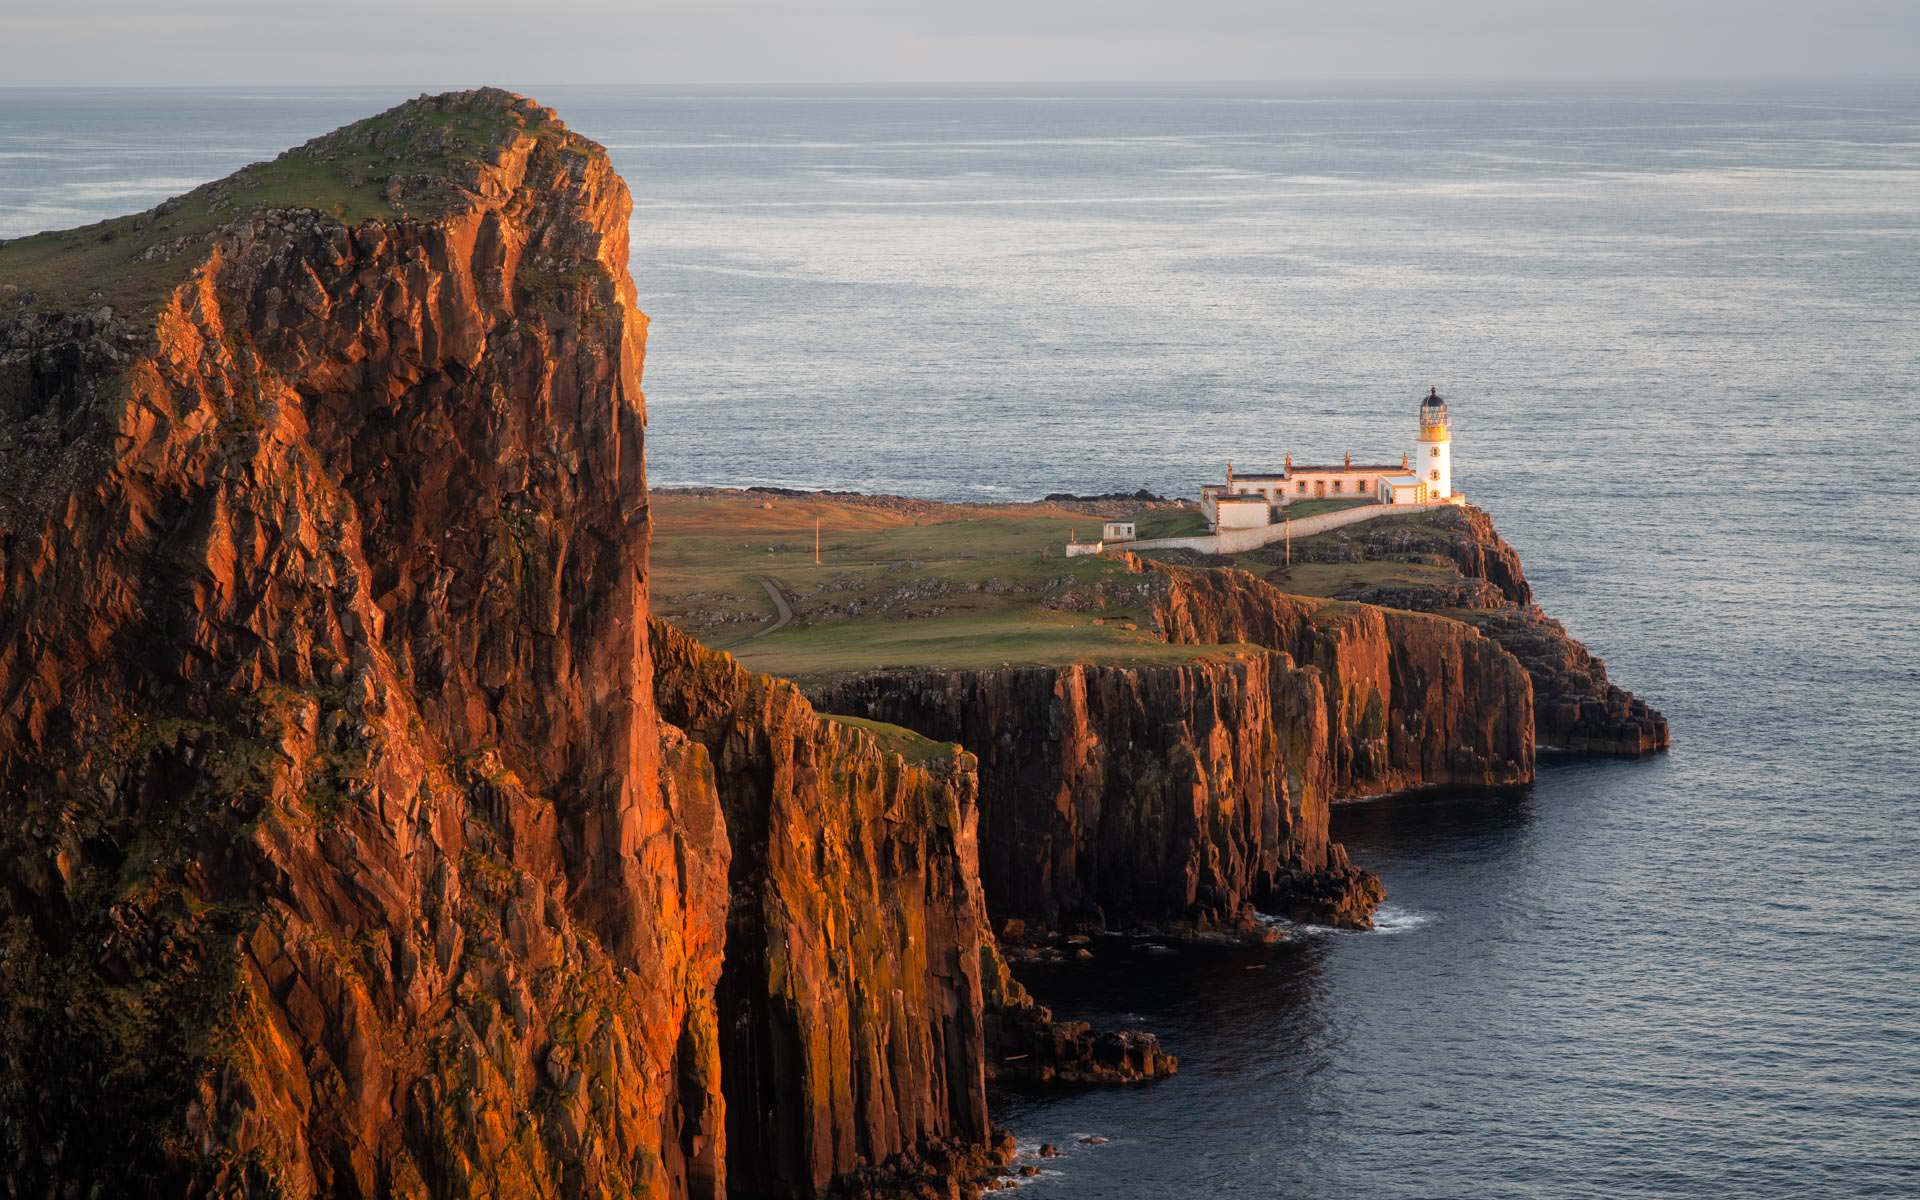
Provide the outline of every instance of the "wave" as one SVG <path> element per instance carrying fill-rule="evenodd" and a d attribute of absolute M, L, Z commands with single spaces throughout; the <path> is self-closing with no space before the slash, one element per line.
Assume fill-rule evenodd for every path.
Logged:
<path fill-rule="evenodd" d="M 1384 904 L 1376 911 L 1374 927 L 1368 930 L 1359 930 L 1309 923 L 1298 923 L 1279 916 L 1263 915 L 1260 919 L 1267 925 L 1294 933 L 1311 936 L 1369 936 L 1394 935 L 1412 931 L 1432 923 L 1436 918 L 1434 914 L 1393 904 Z"/>

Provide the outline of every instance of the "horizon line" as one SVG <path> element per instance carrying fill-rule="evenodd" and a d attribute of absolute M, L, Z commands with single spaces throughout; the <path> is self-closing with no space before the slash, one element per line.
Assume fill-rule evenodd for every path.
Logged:
<path fill-rule="evenodd" d="M 1348 76 L 1218 79 L 1156 78 L 1115 78 L 1000 80 L 955 79 L 937 80 L 760 81 L 720 80 L 662 82 L 554 80 L 508 84 L 484 84 L 467 81 L 386 81 L 333 83 L 246 81 L 223 83 L 143 82 L 50 82 L 0 83 L 0 91 L 49 90 L 175 90 L 214 91 L 234 89 L 329 90 L 420 87 L 453 89 L 492 86 L 513 90 L 525 87 L 676 89 L 710 89 L 999 88 L 1177 87 L 1204 88 L 1295 86 L 1475 86 L 1512 84 L 1580 86 L 1614 84 L 1675 83 L 1713 84 L 1920 83 L 1919 71 L 1907 74 L 1676 74 L 1658 73 L 1591 76 Z"/>

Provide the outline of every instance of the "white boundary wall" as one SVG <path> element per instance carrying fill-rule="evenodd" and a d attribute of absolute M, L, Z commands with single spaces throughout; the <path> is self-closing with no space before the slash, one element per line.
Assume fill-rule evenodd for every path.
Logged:
<path fill-rule="evenodd" d="M 1270 525 L 1256 528 L 1227 530 L 1206 535 L 1138 540 L 1125 543 L 1126 550 L 1188 549 L 1215 554 L 1239 553 L 1284 540 L 1289 535 L 1288 522 L 1284 517 Z M 1424 504 L 1367 504 L 1290 521 L 1292 537 L 1305 537 L 1386 515 L 1415 513 L 1456 506 L 1460 501 L 1441 501 Z"/>

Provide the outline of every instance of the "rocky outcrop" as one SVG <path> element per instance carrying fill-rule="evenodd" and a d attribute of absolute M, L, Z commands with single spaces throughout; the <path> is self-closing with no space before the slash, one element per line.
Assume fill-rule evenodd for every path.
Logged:
<path fill-rule="evenodd" d="M 1294 559 L 1303 562 L 1387 561 L 1448 564 L 1455 572 L 1448 582 L 1360 584 L 1340 593 L 1340 598 L 1400 609 L 1443 613 L 1469 623 L 1521 661 L 1532 683 L 1537 740 L 1540 747 L 1581 753 L 1638 756 L 1667 749 L 1670 734 L 1664 717 L 1650 705 L 1609 681 L 1605 664 L 1535 604 L 1517 552 L 1499 536 L 1486 513 L 1473 507 L 1442 510 L 1408 519 L 1387 519 L 1351 526 L 1333 535 L 1304 540 L 1294 548 Z"/>
<path fill-rule="evenodd" d="M 1269 546 L 1249 556 L 1277 568 L 1292 563 L 1405 562 L 1451 566 L 1458 580 L 1450 588 L 1478 605 L 1529 604 L 1533 599 L 1518 553 L 1499 536 L 1486 512 L 1471 506 L 1441 508 L 1407 517 L 1385 517 L 1355 524 L 1297 541 L 1285 548 Z M 1366 595 L 1342 593 L 1341 598 L 1413 608 L 1464 607 L 1454 603 L 1430 605 L 1395 603 L 1391 588 L 1380 588 L 1378 601 Z"/>
<path fill-rule="evenodd" d="M 1516 552 L 1499 536 L 1484 512 L 1470 508 L 1461 511 L 1464 528 L 1449 525 L 1451 554 L 1463 576 L 1498 586 L 1505 603 L 1474 605 L 1472 610 L 1452 614 L 1470 623 L 1515 656 L 1527 670 L 1534 689 L 1536 734 L 1541 747 L 1578 753 L 1636 757 L 1667 749 L 1671 737 L 1665 717 L 1643 700 L 1610 681 L 1604 662 L 1534 603 Z"/>
<path fill-rule="evenodd" d="M 1516 657 L 1526 669 L 1533 685 L 1537 742 L 1543 748 L 1578 753 L 1637 757 L 1665 750 L 1671 741 L 1666 718 L 1646 702 L 1609 681 L 1605 664 L 1535 604 L 1463 612 L 1456 614 Z"/>
<path fill-rule="evenodd" d="M 1176 1074 L 1179 1060 L 1162 1049 L 1156 1034 L 1132 1029 L 1097 1032 L 1085 1021 L 1056 1021 L 1050 1009 L 1038 1003 L 1012 974 L 998 950 L 990 945 L 983 958 L 989 1078 L 1002 1083 L 1038 1084 L 1067 1083 L 1128 1084 L 1154 1081 Z"/>
<path fill-rule="evenodd" d="M 96 234 L 0 246 L 0 274 L 113 259 L 83 310 L 55 304 L 57 271 L 12 292 L 0 339 L 0 1189 L 12 1194 L 800 1196 L 913 1181 L 945 1188 L 1001 1151 L 986 1126 L 979 965 L 986 933 L 973 861 L 973 776 L 963 763 L 910 765 L 868 736 L 819 722 L 795 693 L 649 628 L 641 359 L 645 326 L 626 270 L 628 195 L 603 153 L 528 100 L 489 90 L 414 102 Z"/>
<path fill-rule="evenodd" d="M 1531 690 L 1521 665 L 1498 645 L 1458 621 L 1364 605 L 1291 596 L 1243 571 L 1153 566 L 1170 581 L 1157 615 L 1167 640 L 1184 644 L 1245 643 L 1283 651 L 1323 675 L 1332 790 L 1343 798 L 1430 787 L 1501 787 L 1522 784 L 1532 779 L 1534 756 Z"/>
<path fill-rule="evenodd" d="M 1051 926 L 1121 927 L 1174 920 L 1200 930 L 1256 927 L 1256 909 L 1365 925 L 1379 897 L 1377 880 L 1353 869 L 1326 831 L 1334 778 L 1322 673 L 1298 668 L 1286 654 L 1248 651 L 1147 666 L 1096 665 L 945 672 L 881 672 L 842 680 L 817 694 L 823 709 L 864 714 L 968 747 L 980 758 L 983 881 L 993 915 Z"/>
<path fill-rule="evenodd" d="M 1525 579 L 1520 555 L 1496 531 L 1489 515 L 1477 507 L 1463 506 L 1439 510 L 1432 514 L 1429 524 L 1441 531 L 1443 552 L 1450 558 L 1459 574 L 1468 579 L 1483 581 L 1496 589 L 1505 603 L 1523 606 L 1533 603 L 1532 589 Z"/>

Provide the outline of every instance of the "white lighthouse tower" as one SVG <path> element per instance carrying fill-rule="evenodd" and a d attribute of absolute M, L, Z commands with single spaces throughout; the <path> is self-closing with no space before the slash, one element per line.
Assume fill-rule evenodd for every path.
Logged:
<path fill-rule="evenodd" d="M 1451 434 L 1447 404 L 1431 387 L 1429 394 L 1420 404 L 1418 442 L 1412 465 L 1414 474 L 1426 486 L 1429 500 L 1443 500 L 1452 496 L 1450 460 Z"/>

